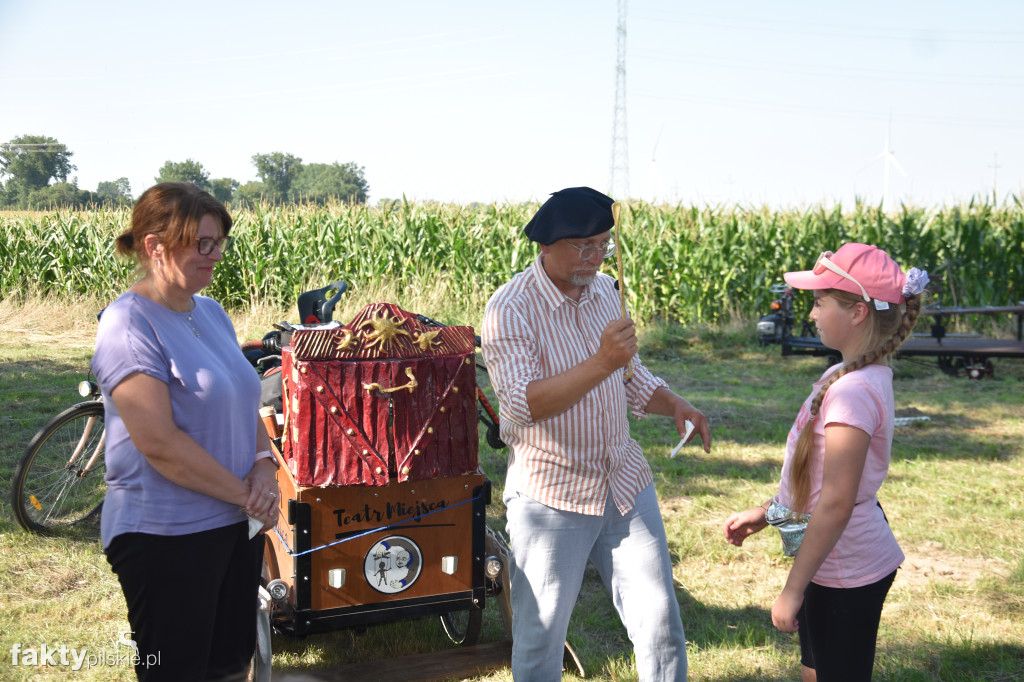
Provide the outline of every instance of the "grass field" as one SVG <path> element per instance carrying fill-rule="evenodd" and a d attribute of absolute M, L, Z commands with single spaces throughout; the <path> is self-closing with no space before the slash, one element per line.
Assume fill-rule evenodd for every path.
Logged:
<path fill-rule="evenodd" d="M 1024 547 L 1019 538 L 1024 494 L 1024 361 L 997 361 L 995 380 L 975 381 L 947 377 L 931 363 L 902 360 L 895 363 L 897 406 L 902 413 L 931 419 L 897 428 L 891 473 L 879 496 L 906 556 L 883 613 L 876 664 L 876 680 L 1015 680 L 1024 678 Z M 786 431 L 809 387 L 824 368 L 821 359 L 783 359 L 776 348 L 758 348 L 750 323 L 733 327 L 691 327 L 651 324 L 643 330 L 641 352 L 646 364 L 709 415 L 715 441 L 710 456 L 691 445 L 673 460 L 667 456 L 677 439 L 668 421 L 657 417 L 634 423 L 634 433 L 650 458 L 666 524 L 689 647 L 690 677 L 695 680 L 798 680 L 797 639 L 772 628 L 769 610 L 783 584 L 790 561 L 782 555 L 779 540 L 769 528 L 737 549 L 723 541 L 721 525 L 732 511 L 764 501 L 777 485 Z M 66 646 L 113 653 L 118 630 L 126 624 L 124 601 L 96 540 L 88 537 L 38 538 L 18 529 L 6 504 L 15 463 L 34 431 L 56 412 L 76 401 L 75 385 L 85 374 L 92 351 L 96 303 L 65 304 L 35 299 L 23 304 L 0 300 L 0 429 L 0 494 L 0 680 L 63 680 L 69 668 L 12 666 L 12 646 Z M 450 647 L 436 618 L 296 639 L 275 635 L 275 671 L 291 673 Z M 591 573 L 576 608 L 568 637 L 580 654 L 589 680 L 634 680 L 628 639 L 599 580 Z M 295 319 L 295 312 L 264 307 L 234 314 L 242 338 L 257 338 L 273 320 Z M 472 316 L 425 292 L 421 298 L 401 302 L 408 308 L 454 322 L 472 322 Z M 500 490 L 506 456 L 481 442 L 481 462 Z M 126 666 L 106 665 L 72 674 L 82 680 L 134 679 Z M 486 609 L 484 641 L 504 639 L 496 608 Z M 346 319 L 364 302 L 353 300 L 336 317 Z M 504 526 L 498 494 L 490 522 Z M 511 680 L 506 669 L 479 680 Z M 389 300 L 393 292 L 382 291 L 379 300 Z"/>

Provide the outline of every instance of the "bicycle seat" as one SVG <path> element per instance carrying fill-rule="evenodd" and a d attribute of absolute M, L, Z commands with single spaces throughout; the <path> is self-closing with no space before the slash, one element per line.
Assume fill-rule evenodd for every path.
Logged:
<path fill-rule="evenodd" d="M 323 288 L 305 292 L 298 297 L 297 303 L 301 324 L 319 324 L 332 321 L 334 308 L 340 297 L 347 290 L 348 284 L 343 281 L 335 281 Z M 326 298 L 331 291 L 335 292 L 333 296 Z"/>

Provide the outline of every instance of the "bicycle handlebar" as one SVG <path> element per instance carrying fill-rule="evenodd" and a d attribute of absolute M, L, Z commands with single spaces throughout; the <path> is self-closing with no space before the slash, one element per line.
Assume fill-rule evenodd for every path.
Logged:
<path fill-rule="evenodd" d="M 259 340 L 244 341 L 241 345 L 241 350 L 245 353 L 253 351 L 260 351 L 269 354 L 280 354 L 281 350 L 280 337 L 275 335 Z"/>

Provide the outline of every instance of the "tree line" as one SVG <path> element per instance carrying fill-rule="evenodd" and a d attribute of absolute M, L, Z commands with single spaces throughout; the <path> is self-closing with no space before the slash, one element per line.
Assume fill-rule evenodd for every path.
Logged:
<path fill-rule="evenodd" d="M 276 204 L 289 203 L 309 203 L 321 205 L 331 201 L 365 204 L 369 189 L 363 168 L 354 163 L 303 163 L 301 158 L 281 152 L 253 155 L 252 160 L 259 180 L 242 183 L 230 177 L 212 178 L 200 162 L 190 159 L 165 162 L 154 179 L 155 183 L 173 181 L 190 182 L 204 189 L 223 202 L 242 207 L 264 202 Z M 55 207 L 119 206 L 132 204 L 132 189 L 126 177 L 99 182 L 95 192 L 80 188 L 76 177 L 70 175 L 78 168 L 70 161 L 74 153 L 55 138 L 39 135 L 24 135 L 0 144 L 0 208 L 19 209 L 47 209 Z"/>

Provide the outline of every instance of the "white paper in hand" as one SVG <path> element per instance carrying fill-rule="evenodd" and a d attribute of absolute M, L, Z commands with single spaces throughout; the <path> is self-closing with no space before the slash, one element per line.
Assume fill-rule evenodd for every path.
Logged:
<path fill-rule="evenodd" d="M 250 540 L 263 529 L 263 523 L 259 521 L 250 515 L 247 514 L 248 524 L 248 536 Z"/>
<path fill-rule="evenodd" d="M 693 424 L 690 420 L 685 420 L 685 426 L 686 430 L 680 441 L 670 453 L 670 458 L 674 458 L 690 436 L 695 428 Z"/>

